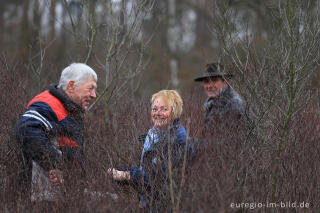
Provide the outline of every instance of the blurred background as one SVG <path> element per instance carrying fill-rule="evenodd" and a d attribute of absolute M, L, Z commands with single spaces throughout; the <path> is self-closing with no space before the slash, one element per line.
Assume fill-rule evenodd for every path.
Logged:
<path fill-rule="evenodd" d="M 6 60 L 24 64 L 26 71 L 35 78 L 38 86 L 37 90 L 42 90 L 51 82 L 56 82 L 62 69 L 70 63 L 75 61 L 88 63 L 99 73 L 101 89 L 107 83 L 116 83 L 127 81 L 124 90 L 130 90 L 133 97 L 141 97 L 148 96 L 159 89 L 168 88 L 178 88 L 182 91 L 188 91 L 196 86 L 192 79 L 203 72 L 206 63 L 217 61 L 223 62 L 227 65 L 232 63 L 232 58 L 225 57 L 225 44 L 219 37 L 219 32 L 228 31 L 229 35 L 239 42 L 249 34 L 256 49 L 263 48 L 272 37 L 276 29 L 285 27 L 281 22 L 275 23 L 276 12 L 280 1 L 246 0 L 215 1 L 201 0 L 172 0 L 158 1 L 136 0 L 32 0 L 2 0 L 0 8 L 0 36 L 1 54 L 6 57 Z M 310 1 L 301 7 L 308 14 L 316 16 L 318 1 Z M 229 15 L 225 18 L 226 23 L 220 22 L 218 28 L 217 23 L 223 15 Z M 222 5 L 229 10 L 223 12 Z"/>

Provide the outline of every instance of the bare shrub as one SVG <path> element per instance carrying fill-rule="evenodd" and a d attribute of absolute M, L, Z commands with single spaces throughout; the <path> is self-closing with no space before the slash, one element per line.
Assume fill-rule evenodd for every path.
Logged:
<path fill-rule="evenodd" d="M 277 200 L 272 200 L 274 177 L 275 159 L 278 154 L 277 149 L 279 130 L 272 125 L 271 119 L 262 119 L 257 127 L 260 134 L 254 143 L 244 144 L 241 138 L 241 130 L 217 124 L 212 126 L 213 134 L 209 137 L 203 138 L 202 107 L 204 98 L 198 94 L 202 91 L 196 91 L 186 94 L 182 94 L 184 105 L 182 121 L 194 143 L 196 150 L 196 157 L 188 163 L 185 172 L 185 180 L 180 198 L 179 193 L 182 174 L 181 168 L 172 168 L 172 196 L 170 190 L 169 179 L 159 183 L 164 200 L 160 200 L 158 209 L 168 212 L 179 209 L 183 212 L 233 212 L 245 210 L 230 207 L 231 203 L 252 202 L 286 202 L 291 201 L 310 203 L 310 212 L 316 212 L 319 208 L 319 154 L 319 110 L 316 99 L 312 99 L 308 106 L 296 112 L 294 118 L 288 127 L 287 147 L 280 155 L 278 175 Z M 151 127 L 150 110 L 149 100 L 132 101 L 124 96 L 119 101 L 117 105 L 117 126 L 112 124 L 114 118 L 111 113 L 107 116 L 111 119 L 106 125 L 104 118 L 104 103 L 99 103 L 87 114 L 86 129 L 86 154 L 90 165 L 85 179 L 76 179 L 69 186 L 64 201 L 53 203 L 40 202 L 32 203 L 17 199 L 17 184 L 18 166 L 17 151 L 13 134 L 13 127 L 15 122 L 22 113 L 25 106 L 34 94 L 26 92 L 31 87 L 24 67 L 19 64 L 7 64 L 6 60 L 2 57 L 1 88 L 1 126 L 0 191 L 1 211 L 5 212 L 20 211 L 45 212 L 59 211 L 60 212 L 80 211 L 93 212 L 134 212 L 139 211 L 137 193 L 130 185 L 121 185 L 111 180 L 105 173 L 106 169 L 114 166 L 123 167 L 129 167 L 139 163 L 139 158 L 142 147 L 142 143 L 138 140 L 139 135 L 144 134 Z M 286 208 L 258 208 L 263 212 L 289 212 L 294 209 Z M 276 110 L 269 110 L 268 117 L 277 120 L 281 115 Z M 69 176 L 76 177 L 76 170 Z M 174 197 L 174 207 L 171 202 L 171 196 Z M 113 194 L 117 195 L 119 199 L 114 199 Z"/>

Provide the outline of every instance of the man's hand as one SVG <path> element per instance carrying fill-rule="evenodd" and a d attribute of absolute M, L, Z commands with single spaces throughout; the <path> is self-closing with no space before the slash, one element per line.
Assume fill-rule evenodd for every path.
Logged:
<path fill-rule="evenodd" d="M 53 185 L 57 186 L 63 184 L 63 176 L 62 171 L 61 171 L 57 169 L 53 169 L 55 170 L 50 170 L 49 173 L 49 180 L 52 184 L 53 182 Z"/>
<path fill-rule="evenodd" d="M 113 168 L 109 168 L 107 171 L 108 174 L 111 175 L 114 180 L 121 181 L 130 180 L 130 172 L 128 171 L 119 171 Z"/>

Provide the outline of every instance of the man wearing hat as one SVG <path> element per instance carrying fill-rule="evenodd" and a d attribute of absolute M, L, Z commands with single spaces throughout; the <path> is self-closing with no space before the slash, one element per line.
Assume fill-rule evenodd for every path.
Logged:
<path fill-rule="evenodd" d="M 229 81 L 231 79 L 232 75 L 224 72 L 223 66 L 219 63 L 211 63 L 206 65 L 206 71 L 199 77 L 193 80 L 199 82 L 203 82 L 204 88 L 208 98 L 204 105 L 205 114 L 204 119 L 206 123 L 217 122 L 215 123 L 223 124 L 228 123 L 228 125 L 234 124 L 238 127 L 240 123 L 237 121 L 244 121 L 246 126 L 247 126 L 252 130 L 253 126 L 253 122 L 254 118 L 252 113 L 248 109 L 244 101 L 234 89 L 230 86 Z"/>

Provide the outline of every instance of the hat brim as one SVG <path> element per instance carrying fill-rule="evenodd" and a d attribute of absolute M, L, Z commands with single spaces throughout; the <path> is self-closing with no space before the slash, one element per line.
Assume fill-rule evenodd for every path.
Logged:
<path fill-rule="evenodd" d="M 194 81 L 199 82 L 201 82 L 208 78 L 213 77 L 219 77 L 229 79 L 233 77 L 233 75 L 231 74 L 223 74 L 225 75 L 218 74 L 214 74 L 212 75 L 207 75 L 200 77 L 194 79 Z"/>

